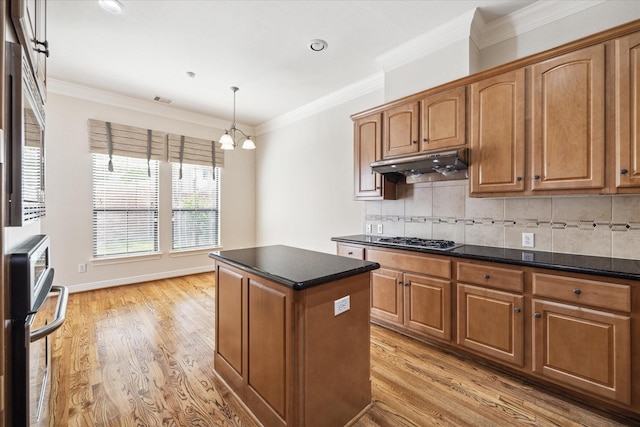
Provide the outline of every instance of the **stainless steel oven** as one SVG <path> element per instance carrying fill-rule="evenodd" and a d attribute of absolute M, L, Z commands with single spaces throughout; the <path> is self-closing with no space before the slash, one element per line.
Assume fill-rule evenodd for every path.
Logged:
<path fill-rule="evenodd" d="M 11 335 L 11 359 L 12 419 L 12 426 L 25 426 L 48 425 L 50 420 L 49 413 L 50 392 L 51 348 L 51 334 L 61 326 L 65 320 L 68 297 L 68 288 L 61 286 L 53 286 L 54 271 L 50 264 L 49 236 L 37 235 L 27 240 L 24 244 L 12 251 L 10 259 L 10 307 L 12 324 Z"/>

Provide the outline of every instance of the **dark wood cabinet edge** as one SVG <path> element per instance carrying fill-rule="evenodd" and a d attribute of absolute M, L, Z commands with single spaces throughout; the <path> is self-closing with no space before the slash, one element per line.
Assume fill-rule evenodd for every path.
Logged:
<path fill-rule="evenodd" d="M 535 54 L 464 77 L 458 79 L 393 101 L 354 114 L 350 116 L 352 120 L 371 114 L 383 111 L 408 102 L 416 101 L 424 97 L 471 84 L 481 80 L 499 75 L 514 70 L 527 67 L 553 58 L 558 56 L 612 40 L 635 32 L 640 31 L 640 20 L 633 20 L 635 21 L 615 27 Z"/>

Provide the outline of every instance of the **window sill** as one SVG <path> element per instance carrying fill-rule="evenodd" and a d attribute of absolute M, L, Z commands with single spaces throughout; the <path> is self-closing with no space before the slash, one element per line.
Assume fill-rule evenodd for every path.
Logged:
<path fill-rule="evenodd" d="M 100 266 L 112 265 L 119 264 L 136 262 L 161 259 L 159 258 L 163 257 L 161 252 L 140 255 L 121 256 L 104 258 L 94 258 L 90 260 L 91 264 L 97 267 Z"/>
<path fill-rule="evenodd" d="M 212 251 L 216 251 L 222 249 L 219 245 L 214 247 L 196 248 L 190 249 L 178 250 L 174 250 L 169 253 L 169 257 L 183 257 L 203 254 L 207 254 Z"/>

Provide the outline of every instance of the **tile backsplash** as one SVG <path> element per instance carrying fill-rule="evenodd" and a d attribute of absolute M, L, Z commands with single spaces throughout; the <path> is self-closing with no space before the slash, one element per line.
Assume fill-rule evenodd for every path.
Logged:
<path fill-rule="evenodd" d="M 522 248 L 522 232 L 534 233 L 534 250 L 631 259 L 640 259 L 640 195 L 589 196 L 559 196 L 516 198 L 468 198 L 468 180 L 404 185 L 398 187 L 398 200 L 366 201 L 365 226 L 372 223 L 374 232 L 379 224 L 383 225 L 383 236 L 404 236 L 451 240 L 459 243 L 510 248 Z"/>

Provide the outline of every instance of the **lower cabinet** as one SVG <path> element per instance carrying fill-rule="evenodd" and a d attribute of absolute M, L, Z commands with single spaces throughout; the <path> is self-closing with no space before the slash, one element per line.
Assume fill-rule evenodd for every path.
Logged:
<path fill-rule="evenodd" d="M 366 259 L 380 263 L 384 267 L 371 272 L 371 319 L 390 322 L 424 336 L 440 338 L 447 341 L 451 341 L 451 281 L 449 280 L 451 272 L 451 263 L 448 259 L 419 255 L 406 255 L 396 251 L 366 250 Z"/>
<path fill-rule="evenodd" d="M 524 366 L 524 316 L 523 309 L 524 297 L 516 294 L 463 284 L 458 284 L 457 301 L 457 317 L 458 327 L 457 342 L 465 348 L 520 367 Z"/>
<path fill-rule="evenodd" d="M 369 311 L 369 272 L 360 274 L 302 290 L 297 290 L 249 273 L 223 262 L 216 262 L 216 337 L 214 357 L 215 372 L 246 405 L 264 426 L 327 426 L 345 425 L 371 403 Z M 351 308 L 335 316 L 334 301 L 349 295 Z"/>

